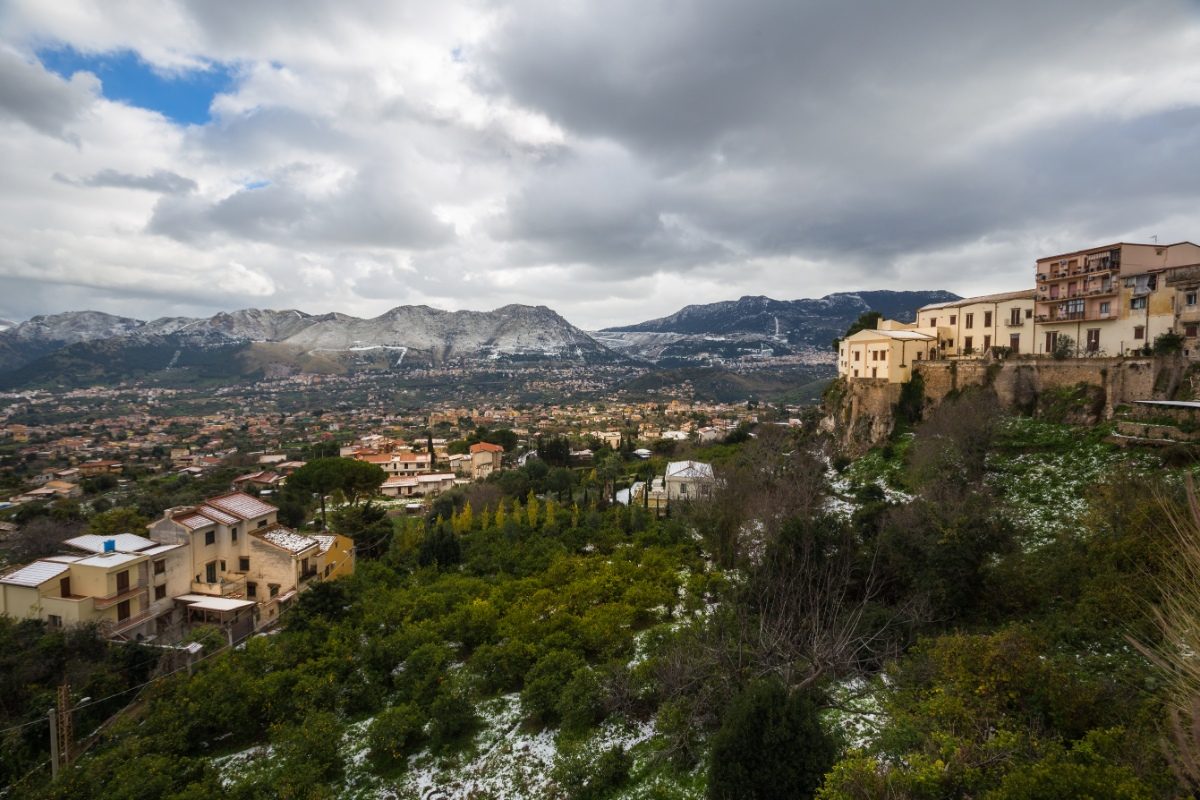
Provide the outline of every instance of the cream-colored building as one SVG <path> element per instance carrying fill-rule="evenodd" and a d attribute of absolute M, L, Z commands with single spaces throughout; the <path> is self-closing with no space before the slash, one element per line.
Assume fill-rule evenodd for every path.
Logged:
<path fill-rule="evenodd" d="M 924 361 L 937 358 L 940 337 L 950 338 L 950 328 L 922 327 L 915 324 L 907 324 L 889 320 L 880 320 L 878 328 L 860 331 L 838 342 L 838 376 L 850 379 L 874 379 L 897 383 L 907 382 L 911 376 L 912 368 Z"/>
<path fill-rule="evenodd" d="M 502 467 L 502 461 L 503 447 L 487 442 L 478 442 L 470 446 L 469 451 L 471 458 L 471 474 L 474 479 L 481 480 L 494 472 L 500 471 Z"/>
<path fill-rule="evenodd" d="M 1190 314 L 1195 315 L 1195 296 L 1191 313 L 1179 304 L 1186 299 L 1190 285 L 1186 282 L 1171 285 L 1173 275 L 1184 275 L 1200 265 L 1200 247 L 1188 241 L 1168 245 L 1118 243 L 1038 259 L 1036 269 L 1036 293 L 1037 353 L 1054 353 L 1064 335 L 1073 340 L 1072 354 L 1100 354 L 1115 355 L 1131 353 L 1152 344 L 1158 335 L 1176 330 Z"/>
<path fill-rule="evenodd" d="M 332 541 L 298 533 L 278 523 L 276 506 L 237 491 L 206 500 L 200 506 L 169 509 L 162 518 L 148 525 L 151 538 L 161 543 L 186 545 L 189 591 L 184 597 L 194 604 L 196 598 L 222 598 L 221 602 L 199 602 L 199 608 L 207 613 L 226 612 L 227 622 L 243 628 L 249 615 L 255 628 L 272 622 L 298 593 L 323 577 L 327 566 L 331 575 L 353 570 L 353 545 L 347 537 L 332 535 Z"/>
<path fill-rule="evenodd" d="M 925 306 L 918 310 L 916 329 L 939 329 L 939 354 L 945 356 L 981 356 L 998 347 L 1002 347 L 1013 353 L 1033 352 L 1034 336 L 1035 290 L 1020 291 L 979 296 Z"/>
<path fill-rule="evenodd" d="M 91 535 L 81 536 L 64 542 L 65 547 L 76 552 L 44 558 L 0 576 L 0 613 L 16 618 L 41 619 L 56 627 L 89 624 L 96 624 L 103 635 L 120 640 L 141 640 L 170 635 L 179 621 L 173 597 L 186 590 L 185 553 L 181 546 L 161 544 L 134 534 L 120 534 L 107 537 Z"/>

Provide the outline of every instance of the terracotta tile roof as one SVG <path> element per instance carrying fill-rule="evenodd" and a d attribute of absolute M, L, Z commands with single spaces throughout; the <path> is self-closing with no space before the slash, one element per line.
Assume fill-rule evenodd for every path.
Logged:
<path fill-rule="evenodd" d="M 486 442 L 480 442 L 470 446 L 470 451 L 472 454 L 480 452 L 503 452 L 503 448 L 502 446 Z"/>

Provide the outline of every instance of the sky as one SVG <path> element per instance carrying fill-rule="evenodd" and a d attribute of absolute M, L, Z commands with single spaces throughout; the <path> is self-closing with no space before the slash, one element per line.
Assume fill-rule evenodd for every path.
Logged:
<path fill-rule="evenodd" d="M 486 310 L 513 302 L 548 305 L 582 328 L 627 324 L 671 313 L 684 305 L 759 295 L 790 299 L 861 289 L 946 289 L 965 295 L 1029 288 L 1037 257 L 1117 241 L 1200 240 L 1200 0 L 1012 0 L 1008 2 L 813 0 L 445 0 L 417 3 L 400 0 L 165 0 L 161 2 L 0 0 L 0 317 L 17 321 L 39 314 L 91 309 L 146 319 L 256 307 L 374 316 L 400 304 Z"/>

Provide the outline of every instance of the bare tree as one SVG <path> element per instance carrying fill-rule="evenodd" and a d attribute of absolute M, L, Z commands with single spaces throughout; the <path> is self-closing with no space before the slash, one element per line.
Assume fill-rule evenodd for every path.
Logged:
<path fill-rule="evenodd" d="M 60 520 L 47 516 L 35 518 L 22 527 L 8 542 L 9 557 L 13 562 L 22 563 L 59 552 L 63 541 L 84 534 L 86 526 L 81 520 Z"/>
<path fill-rule="evenodd" d="M 1152 615 L 1161 637 L 1157 643 L 1129 640 L 1167 675 L 1166 755 L 1177 778 L 1200 790 L 1200 503 L 1190 473 L 1186 478 L 1188 511 L 1180 514 L 1164 500 L 1163 504 L 1171 521 L 1176 541 L 1171 557 L 1164 559 L 1163 572 L 1158 581 L 1161 598 Z"/>

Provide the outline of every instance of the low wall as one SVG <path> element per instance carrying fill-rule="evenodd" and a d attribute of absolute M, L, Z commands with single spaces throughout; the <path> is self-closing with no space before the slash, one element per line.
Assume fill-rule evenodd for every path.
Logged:
<path fill-rule="evenodd" d="M 942 402 L 949 394 L 973 387 L 991 387 L 1003 407 L 1021 413 L 1035 413 L 1043 396 L 1051 391 L 1073 389 L 1083 384 L 1097 400 L 1093 418 L 1077 420 L 1091 422 L 1112 417 L 1114 409 L 1137 400 L 1170 398 L 1189 376 L 1188 363 L 1177 357 L 1099 358 L 1055 360 L 1051 358 L 1013 357 L 1004 361 L 952 360 L 924 362 L 918 369 L 924 383 L 925 413 Z M 903 386 L 879 380 L 837 380 L 827 395 L 823 429 L 834 436 L 844 451 L 854 456 L 886 440 L 894 426 L 894 410 Z"/>

